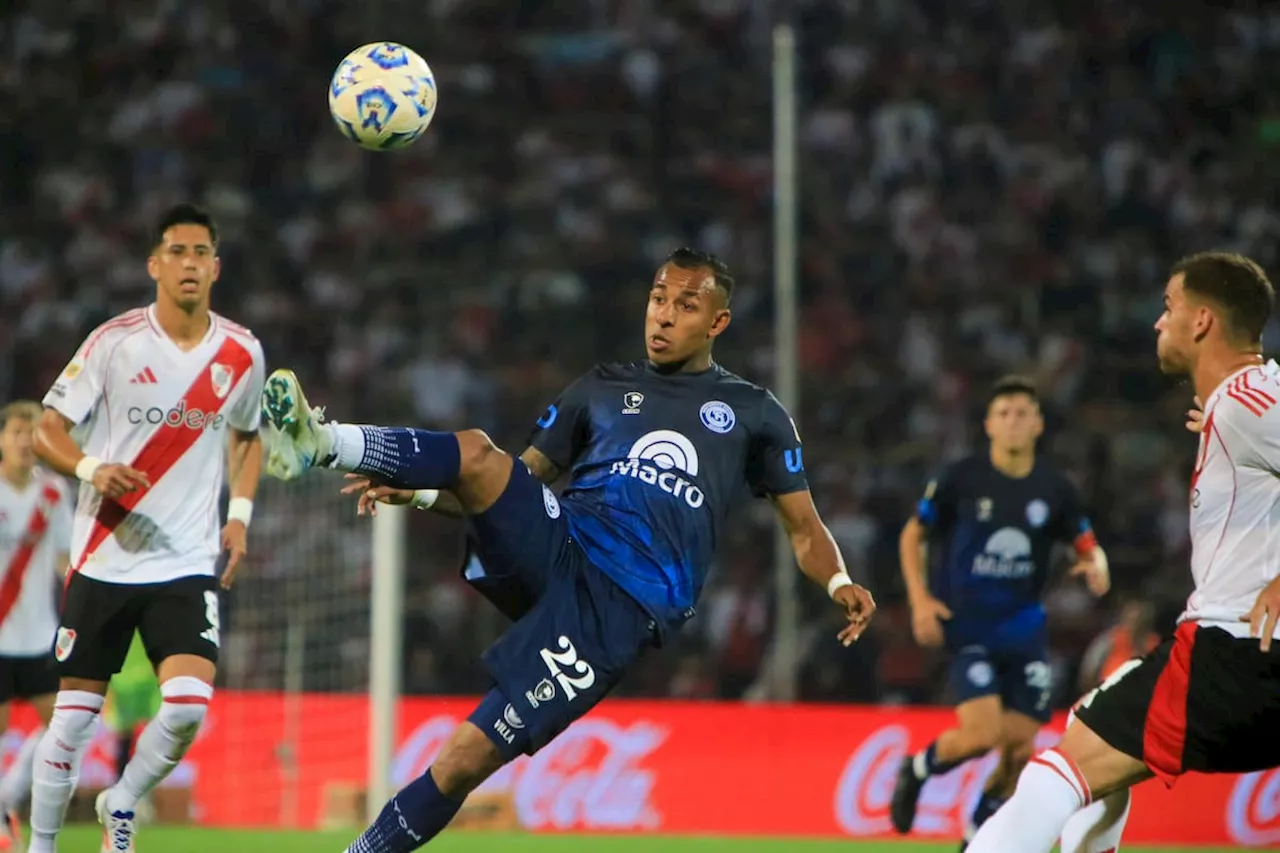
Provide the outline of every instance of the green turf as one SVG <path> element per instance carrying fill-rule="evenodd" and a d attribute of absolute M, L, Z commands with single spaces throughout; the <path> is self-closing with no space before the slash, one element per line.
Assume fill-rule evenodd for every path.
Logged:
<path fill-rule="evenodd" d="M 656 841 L 664 853 L 872 853 L 956 853 L 956 843 L 925 843 L 902 841 L 857 842 L 844 840 L 820 841 L 671 837 L 635 836 L 609 836 L 506 834 L 459 832 L 445 834 L 427 848 L 431 853 L 653 853 Z M 187 828 L 143 827 L 136 840 L 139 853 L 288 853 L 342 853 L 355 832 L 305 833 L 242 832 Z M 95 827 L 69 827 L 59 839 L 59 853 L 97 853 L 100 836 Z M 1125 846 L 1126 853 L 1227 853 L 1227 848 L 1157 848 Z"/>

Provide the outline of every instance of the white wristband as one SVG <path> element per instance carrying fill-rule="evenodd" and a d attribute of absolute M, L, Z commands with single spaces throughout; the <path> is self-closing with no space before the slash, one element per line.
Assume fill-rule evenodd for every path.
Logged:
<path fill-rule="evenodd" d="M 417 509 L 426 510 L 430 509 L 435 503 L 439 496 L 439 491 L 434 489 L 420 489 L 415 491 L 410 505 Z"/>
<path fill-rule="evenodd" d="M 833 598 L 836 591 L 844 587 L 853 585 L 853 582 L 848 574 L 844 572 L 839 572 L 830 579 L 827 585 L 828 596 Z"/>
<path fill-rule="evenodd" d="M 96 457 L 86 455 L 82 457 L 76 465 L 74 473 L 78 480 L 87 483 L 91 483 L 96 472 L 103 464 L 102 460 Z"/>
<path fill-rule="evenodd" d="M 250 524 L 253 512 L 253 501 L 247 498 L 241 497 L 236 497 L 229 500 L 227 515 L 227 521 L 241 521 L 247 528 Z"/>

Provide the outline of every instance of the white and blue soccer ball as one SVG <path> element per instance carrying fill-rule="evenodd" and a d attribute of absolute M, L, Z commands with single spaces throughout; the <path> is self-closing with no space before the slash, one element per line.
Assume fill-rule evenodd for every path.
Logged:
<path fill-rule="evenodd" d="M 364 148 L 372 150 L 390 150 L 402 148 L 417 140 L 427 129 L 435 113 L 437 102 L 436 83 L 430 67 L 417 53 L 405 46 L 394 42 L 377 42 L 364 45 L 349 53 L 337 67 L 329 86 L 329 106 L 332 117 L 343 134 Z"/>

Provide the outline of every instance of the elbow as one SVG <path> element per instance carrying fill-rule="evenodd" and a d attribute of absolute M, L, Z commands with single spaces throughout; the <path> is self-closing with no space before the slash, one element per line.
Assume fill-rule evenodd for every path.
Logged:
<path fill-rule="evenodd" d="M 67 433 L 65 421 L 60 414 L 50 409 L 46 409 L 42 414 L 33 438 L 33 450 L 38 459 L 46 462 L 54 451 L 53 436 Z"/>

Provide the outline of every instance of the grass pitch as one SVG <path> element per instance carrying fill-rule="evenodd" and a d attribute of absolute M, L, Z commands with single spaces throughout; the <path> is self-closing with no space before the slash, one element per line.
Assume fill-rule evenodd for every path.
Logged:
<path fill-rule="evenodd" d="M 703 837 L 607 836 L 448 832 L 426 848 L 431 853 L 652 853 L 657 845 L 663 853 L 955 853 L 959 846 L 953 842 L 876 841 L 769 839 Z M 137 838 L 138 853 L 342 853 L 355 832 L 323 833 L 262 832 L 143 826 Z M 97 853 L 101 837 L 96 826 L 71 826 L 59 838 L 59 853 Z M 1124 847 L 1126 853 L 1227 853 L 1227 848 Z"/>

